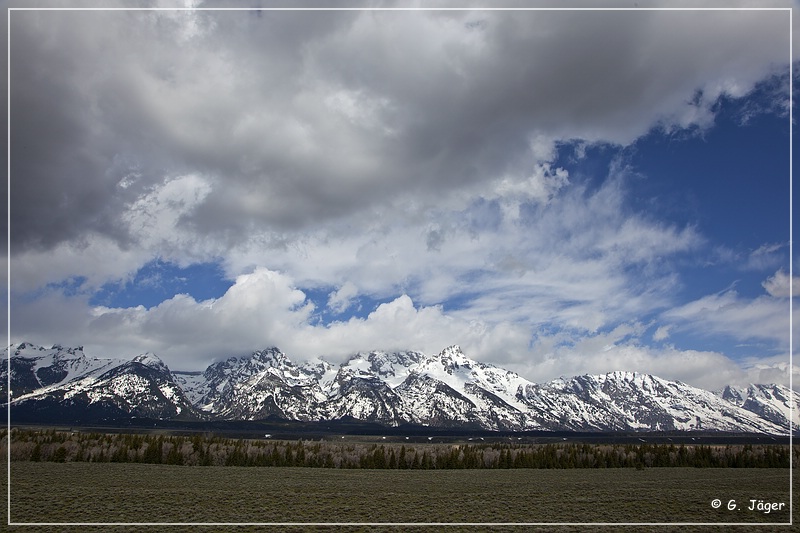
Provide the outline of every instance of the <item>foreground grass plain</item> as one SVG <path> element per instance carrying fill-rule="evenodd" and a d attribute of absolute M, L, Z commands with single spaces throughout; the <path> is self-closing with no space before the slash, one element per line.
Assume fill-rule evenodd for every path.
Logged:
<path fill-rule="evenodd" d="M 534 470 L 350 470 L 295 468 L 194 467 L 144 464 L 12 462 L 11 467 L 11 519 L 15 523 L 72 522 L 213 522 L 217 523 L 336 522 L 565 523 L 641 522 L 652 523 L 697 522 L 703 523 L 728 522 L 754 524 L 739 530 L 753 530 L 755 524 L 775 524 L 756 531 L 788 530 L 789 510 L 789 469 L 727 469 L 685 468 Z M 346 531 L 411 530 L 410 526 L 333 526 L 261 527 L 236 527 L 236 532 L 254 530 L 327 530 Z M 553 526 L 449 526 L 445 531 L 496 530 L 522 531 L 553 530 Z M 751 500 L 786 504 L 771 513 L 748 509 Z M 25 526 L 24 531 L 74 531 L 76 526 Z M 146 529 L 167 531 L 198 530 L 198 526 L 159 526 Z M 624 528 L 631 531 L 666 531 L 664 526 L 641 526 Z M 681 526 L 680 531 L 709 531 L 708 527 Z M 143 527 L 115 526 L 112 530 L 142 531 Z M 736 500 L 737 510 L 727 510 L 729 500 Z M 724 503 L 716 510 L 711 503 L 716 497 Z M 221 526 L 203 526 L 200 530 L 219 530 Z M 586 529 L 574 525 L 558 531 Z"/>

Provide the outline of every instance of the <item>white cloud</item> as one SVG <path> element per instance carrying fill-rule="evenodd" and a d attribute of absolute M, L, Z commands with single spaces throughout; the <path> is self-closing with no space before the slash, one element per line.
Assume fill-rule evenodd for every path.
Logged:
<path fill-rule="evenodd" d="M 330 293 L 327 306 L 334 314 L 341 314 L 352 306 L 355 298 L 358 294 L 358 287 L 352 282 L 347 280 L 340 288 L 335 291 Z"/>
<path fill-rule="evenodd" d="M 764 296 L 749 299 L 742 297 L 733 289 L 721 293 L 708 295 L 664 312 L 662 318 L 673 322 L 676 327 L 684 328 L 705 335 L 721 335 L 742 341 L 757 339 L 767 340 L 784 349 L 789 346 L 789 317 L 790 311 L 787 299 Z"/>
<path fill-rule="evenodd" d="M 761 246 L 750 253 L 742 267 L 745 270 L 761 271 L 773 268 L 785 263 L 785 257 L 784 250 L 787 246 L 783 244 L 768 243 Z"/>
<path fill-rule="evenodd" d="M 677 380 L 708 390 L 718 390 L 727 385 L 745 386 L 750 383 L 780 383 L 788 386 L 788 354 L 771 358 L 758 358 L 742 362 L 736 361 L 719 352 L 676 348 L 675 346 L 654 347 L 642 342 L 641 335 L 646 327 L 633 323 L 616 328 L 612 331 L 586 335 L 579 335 L 566 332 L 539 336 L 525 361 L 508 366 L 532 380 L 541 382 L 561 376 L 569 377 L 578 374 L 601 374 L 615 370 L 632 371 L 652 374 L 666 379 Z"/>
<path fill-rule="evenodd" d="M 304 294 L 293 287 L 289 278 L 279 273 L 260 268 L 249 274 L 238 276 L 233 284 L 221 298 L 199 301 L 185 294 L 179 294 L 150 309 L 141 306 L 128 308 L 91 307 L 84 301 L 64 299 L 62 305 L 70 304 L 72 308 L 70 319 L 77 331 L 85 331 L 89 338 L 80 342 L 101 353 L 139 353 L 147 350 L 157 353 L 174 369 L 193 368 L 205 365 L 214 357 L 244 354 L 258 348 L 281 344 L 280 341 L 301 333 L 313 310 L 313 304 L 307 301 Z M 27 332 L 24 327 L 15 328 L 15 335 L 21 338 L 44 331 L 54 331 L 49 322 L 61 320 L 61 313 L 48 313 L 37 320 L 38 326 L 35 332 Z M 40 307 L 38 300 L 29 305 L 23 301 L 19 303 L 15 312 L 25 313 Z"/>
<path fill-rule="evenodd" d="M 137 269 L 152 259 L 151 251 L 139 248 L 131 248 L 121 249 L 116 242 L 103 235 L 91 234 L 84 237 L 81 243 L 62 243 L 50 250 L 35 249 L 17 253 L 12 252 L 10 260 L 11 268 L 10 288 L 12 292 L 25 293 L 34 291 L 48 284 L 79 276 L 86 277 L 87 291 L 95 290 L 108 281 L 128 279 Z"/>
<path fill-rule="evenodd" d="M 653 349 L 640 341 L 648 326 L 638 323 L 623 323 L 607 332 L 590 333 L 567 328 L 555 333 L 536 332 L 531 342 L 531 329 L 523 323 L 503 322 L 493 324 L 448 313 L 438 306 L 417 306 L 406 294 L 380 305 L 366 317 L 322 325 L 310 324 L 313 306 L 286 275 L 259 268 L 251 274 L 241 275 L 223 297 L 199 302 L 186 295 L 178 295 L 153 308 L 112 308 L 88 305 L 84 296 L 67 297 L 56 292 L 15 306 L 14 323 L 39 325 L 31 332 L 16 326 L 14 342 L 25 340 L 37 342 L 42 331 L 48 331 L 46 342 L 81 344 L 94 356 L 132 356 L 147 350 L 158 353 L 172 369 L 200 369 L 215 359 L 244 354 L 258 348 L 276 345 L 298 362 L 321 355 L 336 364 L 355 352 L 372 349 L 399 350 L 412 349 L 434 354 L 450 344 L 459 343 L 470 357 L 516 371 L 531 381 L 544 382 L 557 377 L 622 370 L 649 373 L 712 390 L 728 384 L 743 385 L 753 382 L 788 382 L 786 357 L 756 358 L 740 364 L 717 352 L 681 350 L 671 346 Z M 85 332 L 90 332 L 90 342 L 86 343 Z"/>
<path fill-rule="evenodd" d="M 86 297 L 70 297 L 54 292 L 34 300 L 16 302 L 14 317 L 14 341 L 38 341 L 44 332 L 58 342 L 81 344 L 96 355 L 112 354 L 118 356 L 133 355 L 146 351 L 156 352 L 174 369 L 197 368 L 208 364 L 211 359 L 247 353 L 258 348 L 276 345 L 299 361 L 322 355 L 335 362 L 364 349 L 414 349 L 435 353 L 457 341 L 478 357 L 526 346 L 528 334 L 525 328 L 505 325 L 493 326 L 447 316 L 440 307 L 416 307 L 407 295 L 379 306 L 365 318 L 356 318 L 327 325 L 311 325 L 309 321 L 314 306 L 286 275 L 260 268 L 250 274 L 239 276 L 232 287 L 220 298 L 198 301 L 187 295 L 179 294 L 150 309 L 142 307 L 116 308 L 88 305 Z M 41 342 L 55 342 L 44 338 Z"/>
<path fill-rule="evenodd" d="M 149 310 L 96 308 L 93 318 L 83 324 L 84 336 L 109 339 L 102 346 L 125 343 L 130 351 L 152 350 L 167 359 L 191 365 L 234 349 L 244 351 L 272 343 L 302 358 L 323 354 L 339 357 L 364 349 L 417 349 L 434 352 L 456 342 L 477 359 L 518 364 L 528 358 L 530 337 L 538 328 L 555 323 L 585 335 L 669 306 L 676 281 L 670 258 L 698 248 L 703 241 L 693 228 L 680 228 L 646 219 L 624 208 L 626 189 L 623 176 L 617 176 L 590 193 L 579 185 L 561 186 L 546 203 L 533 198 L 521 201 L 514 191 L 508 196 L 521 207 L 514 215 L 501 208 L 507 197 L 493 197 L 466 202 L 444 198 L 440 204 L 414 205 L 406 198 L 398 199 L 387 217 L 360 214 L 312 232 L 287 233 L 284 247 L 262 244 L 270 235 L 253 233 L 247 245 L 229 250 L 224 265 L 235 283 L 223 297 L 203 303 L 181 294 Z M 191 176 L 168 181 L 140 197 L 125 218 L 142 226 L 142 240 L 178 247 L 194 238 L 180 215 L 205 193 L 206 180 Z M 362 319 L 311 326 L 312 310 L 297 287 L 332 287 L 339 287 L 328 296 L 327 307 L 334 314 L 345 312 L 359 297 L 396 298 Z M 63 264 L 68 247 L 54 264 L 56 279 L 68 272 L 87 272 L 99 252 L 121 258 L 111 244 L 91 246 L 92 254 L 76 254 L 73 264 Z M 40 338 L 50 330 L 47 321 L 31 319 L 18 333 Z M 97 260 L 97 266 L 107 277 L 124 276 L 123 265 Z M 27 251 L 13 265 L 37 264 L 42 258 Z M 446 311 L 438 306 L 457 297 L 461 304 Z M 438 233 L 436 247 L 429 246 L 432 227 Z M 194 253 L 203 251 L 200 240 Z M 79 343 L 90 345 L 85 337 Z"/>
<path fill-rule="evenodd" d="M 181 219 L 196 208 L 212 190 L 210 184 L 198 175 L 186 175 L 167 179 L 138 198 L 120 217 L 131 233 L 135 235 L 139 245 L 151 249 L 163 248 L 165 244 L 183 249 L 188 248 L 185 243 L 181 243 L 175 235 L 180 229 Z M 192 238 L 185 234 L 183 238 Z M 188 233 L 184 228 L 183 234 Z"/>
<path fill-rule="evenodd" d="M 762 285 L 769 295 L 776 298 L 788 298 L 790 295 L 794 297 L 800 295 L 800 279 L 794 276 L 790 278 L 789 274 L 782 270 L 778 270 L 774 275 L 764 281 Z"/>
<path fill-rule="evenodd" d="M 580 186 L 563 187 L 546 204 L 533 200 L 519 202 L 520 210 L 511 214 L 502 207 L 507 198 L 478 199 L 462 206 L 443 197 L 441 204 L 416 205 L 402 198 L 386 212 L 354 217 L 341 223 L 296 236 L 281 250 L 255 244 L 233 250 L 226 259 L 231 272 L 240 271 L 250 265 L 266 265 L 291 274 L 298 287 L 340 286 L 345 279 L 357 285 L 359 294 L 384 299 L 406 292 L 422 305 L 436 305 L 458 297 L 462 304 L 450 313 L 466 320 L 478 319 L 489 323 L 520 322 L 532 325 L 555 322 L 590 331 L 671 305 L 676 282 L 672 259 L 699 248 L 704 241 L 693 227 L 681 228 L 646 219 L 625 209 L 626 187 L 614 178 L 590 193 Z M 345 285 L 345 293 L 331 295 L 331 308 L 355 298 L 354 286 Z"/>
<path fill-rule="evenodd" d="M 51 249 L 32 248 L 11 254 L 12 288 L 14 292 L 25 293 L 50 283 L 58 283 L 68 278 L 81 277 L 86 278 L 84 290 L 90 292 L 106 283 L 130 280 L 139 269 L 155 257 L 175 262 L 184 266 L 196 261 L 207 261 L 218 256 L 223 249 L 194 231 L 184 218 L 210 193 L 210 186 L 207 180 L 197 175 L 191 174 L 167 178 L 138 195 L 137 199 L 118 214 L 119 225 L 136 238 L 125 246 L 99 232 L 86 233 L 78 242 L 63 242 Z"/>
<path fill-rule="evenodd" d="M 653 335 L 653 340 L 658 341 L 663 341 L 669 337 L 670 329 L 673 327 L 670 325 L 664 325 L 666 326 L 661 326 L 657 329 Z"/>
<path fill-rule="evenodd" d="M 789 378 L 789 353 L 784 353 L 771 357 L 749 358 L 743 361 L 743 367 L 747 378 L 739 385 L 754 383 L 780 383 L 788 386 Z M 794 390 L 800 390 L 800 366 L 795 363 L 792 367 L 792 382 Z"/>
<path fill-rule="evenodd" d="M 528 178 L 521 180 L 516 176 L 503 178 L 495 185 L 494 194 L 505 202 L 514 202 L 518 210 L 520 201 L 529 201 L 548 202 L 563 187 L 568 184 L 568 172 L 562 168 L 552 169 L 549 165 L 539 163 Z"/>

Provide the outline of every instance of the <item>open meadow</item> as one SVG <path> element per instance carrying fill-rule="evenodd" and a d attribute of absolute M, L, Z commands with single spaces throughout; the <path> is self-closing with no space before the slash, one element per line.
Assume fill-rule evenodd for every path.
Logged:
<path fill-rule="evenodd" d="M 458 523 L 669 522 L 721 522 L 774 523 L 776 529 L 789 520 L 789 469 L 715 468 L 440 470 L 388 470 L 297 468 L 194 467 L 152 464 L 11 462 L 11 520 L 16 523 L 71 522 L 190 522 L 194 523 L 353 522 L 454 522 Z M 785 505 L 768 513 L 751 508 L 751 500 Z M 73 531 L 75 526 L 27 527 L 25 531 Z M 193 529 L 188 526 L 165 526 L 146 529 L 175 531 Z M 386 526 L 352 526 L 349 530 L 386 530 Z M 473 526 L 449 526 L 448 531 L 484 529 Z M 298 526 L 292 530 L 334 529 L 321 526 Z M 666 530 L 652 526 L 640 526 L 629 530 Z M 143 529 L 117 525 L 114 531 Z M 720 509 L 712 508 L 714 498 L 722 501 Z M 732 499 L 738 507 L 734 510 L 727 509 Z M 262 529 L 256 527 L 235 529 L 238 531 Z"/>

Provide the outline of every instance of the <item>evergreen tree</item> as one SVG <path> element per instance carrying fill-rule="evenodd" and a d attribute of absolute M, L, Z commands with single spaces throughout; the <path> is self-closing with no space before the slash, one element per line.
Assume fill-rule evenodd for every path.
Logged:
<path fill-rule="evenodd" d="M 41 461 L 41 446 L 38 442 L 33 449 L 31 453 L 30 461 L 37 462 Z"/>
<path fill-rule="evenodd" d="M 420 464 L 420 459 L 418 454 L 419 453 L 415 451 L 411 466 L 411 469 L 419 469 L 421 465 Z"/>

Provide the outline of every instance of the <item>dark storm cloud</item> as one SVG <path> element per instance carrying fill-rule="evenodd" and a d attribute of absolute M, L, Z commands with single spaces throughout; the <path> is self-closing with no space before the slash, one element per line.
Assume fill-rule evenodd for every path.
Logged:
<path fill-rule="evenodd" d="M 123 161 L 126 153 L 141 140 L 142 134 L 134 121 L 117 122 L 115 106 L 124 107 L 124 102 L 114 102 L 114 94 L 103 90 L 124 58 L 114 53 L 122 47 L 114 42 L 125 37 L 106 25 L 107 14 L 80 12 L 13 12 L 11 26 L 11 146 L 12 243 L 16 251 L 29 246 L 49 248 L 63 241 L 80 240 L 88 231 L 109 235 L 123 245 L 132 239 L 118 218 L 127 203 L 135 198 L 136 188 L 126 191 L 119 187 L 119 181 L 132 171 Z M 158 157 L 158 152 L 145 153 L 141 146 L 136 161 Z"/>
<path fill-rule="evenodd" d="M 788 61 L 787 27 L 781 13 L 732 13 L 270 12 L 13 12 L 11 24 L 12 174 L 12 237 L 15 248 L 49 247 L 93 233 L 106 235 L 122 246 L 135 246 L 138 236 L 119 216 L 136 201 L 172 177 L 190 173 L 201 176 L 212 187 L 201 203 L 179 221 L 184 227 L 230 245 L 247 240 L 250 233 L 301 229 L 409 194 L 425 201 L 463 186 L 501 178 L 526 179 L 537 161 L 531 145 L 536 137 L 548 142 L 566 139 L 628 143 L 656 124 L 687 126 L 708 120 L 708 108 L 718 94 L 748 90 L 770 67 Z M 708 100 L 687 105 L 699 87 Z"/>

